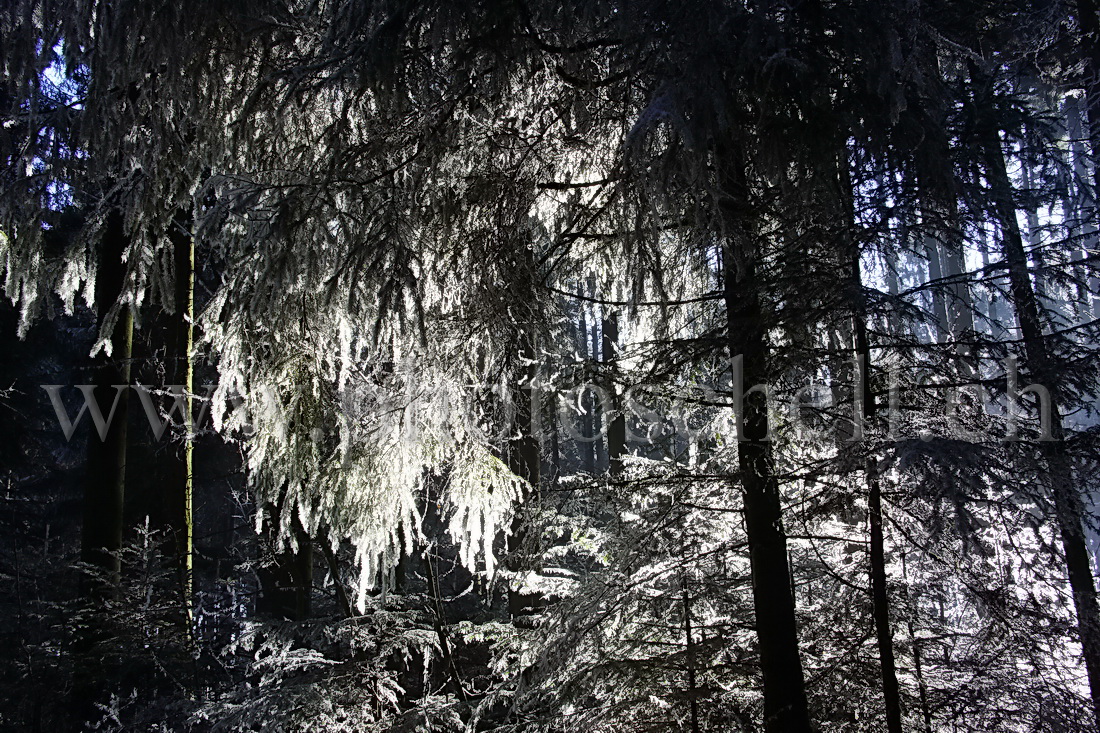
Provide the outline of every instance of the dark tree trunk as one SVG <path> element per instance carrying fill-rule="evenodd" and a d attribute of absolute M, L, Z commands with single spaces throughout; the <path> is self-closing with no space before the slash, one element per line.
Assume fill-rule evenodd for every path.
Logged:
<path fill-rule="evenodd" d="M 1100 155 L 1100 4 L 1095 0 L 1077 0 L 1077 14 L 1081 32 L 1082 54 L 1085 67 L 1086 115 L 1089 127 L 1089 136 L 1094 160 L 1093 177 L 1094 190 L 1100 190 L 1100 166 L 1096 163 Z"/>
<path fill-rule="evenodd" d="M 622 412 L 621 400 L 618 398 L 616 380 L 616 369 L 618 342 L 618 315 L 613 312 L 606 315 L 602 325 L 603 336 L 602 341 L 602 357 L 607 373 L 605 385 L 613 412 L 607 426 L 608 465 L 610 474 L 615 477 L 623 471 L 623 457 L 626 453 L 626 427 L 625 416 Z"/>
<path fill-rule="evenodd" d="M 914 672 L 918 688 L 919 701 L 924 727 L 924 733 L 932 733 L 933 723 L 927 692 L 927 686 L 923 675 L 922 646 L 916 632 L 916 623 L 917 607 L 910 594 L 909 588 L 905 554 L 903 552 L 901 559 L 904 585 L 908 609 L 907 626 L 907 631 L 913 647 Z"/>
<path fill-rule="evenodd" d="M 871 590 L 876 637 L 880 660 L 880 670 L 885 706 L 887 729 L 890 733 L 902 733 L 901 703 L 890 621 L 890 606 L 886 571 L 881 484 L 876 458 L 870 455 L 866 461 L 866 477 L 868 489 L 868 512 Z M 856 351 L 859 365 L 856 382 L 862 390 L 860 397 L 862 419 L 869 421 L 875 417 L 876 407 L 869 377 L 870 363 L 870 350 L 862 295 L 857 295 L 857 314 L 855 318 Z M 856 286 L 861 289 L 857 258 L 854 263 Z"/>
<path fill-rule="evenodd" d="M 261 587 L 257 609 L 259 613 L 294 621 L 302 621 L 310 617 L 312 606 L 313 564 L 312 541 L 295 518 L 292 529 L 297 545 L 297 550 L 274 551 L 274 561 L 258 571 Z M 274 549 L 279 534 L 278 519 L 273 517 L 267 525 L 267 540 Z"/>
<path fill-rule="evenodd" d="M 700 729 L 697 693 L 697 683 L 695 661 L 695 655 L 691 611 L 691 601 L 686 580 L 681 579 L 684 617 L 688 687 L 691 727 L 692 733 L 699 733 Z"/>
<path fill-rule="evenodd" d="M 914 152 L 913 160 L 920 197 L 921 230 L 929 260 L 930 280 L 943 279 L 933 287 L 934 311 L 939 322 L 941 342 L 954 341 L 961 374 L 969 371 L 969 336 L 974 330 L 972 301 L 968 285 L 965 279 L 964 233 L 959 211 L 959 187 L 952 164 L 950 141 L 946 127 L 948 114 L 938 95 L 930 95 L 924 112 L 923 139 Z M 923 44 L 922 53 L 930 62 L 929 74 L 937 81 L 943 78 L 935 48 L 932 44 Z"/>
<path fill-rule="evenodd" d="M 795 607 L 772 443 L 765 439 L 769 430 L 767 406 L 758 395 L 744 400 L 738 442 L 739 479 L 744 499 L 744 511 L 750 557 L 755 616 L 763 679 L 765 730 L 769 733 L 802 733 L 810 730 L 803 672 L 799 653 Z M 743 156 L 737 148 L 719 155 L 723 188 L 720 212 L 725 233 L 722 250 L 728 349 L 736 371 L 739 362 L 741 387 L 766 384 L 769 377 L 767 331 L 760 282 L 757 277 L 758 237 L 751 224 L 754 217 L 745 176 Z"/>
<path fill-rule="evenodd" d="M 1077 280 L 1081 310 L 1076 317 L 1081 321 L 1100 317 L 1100 278 L 1093 269 L 1085 264 L 1097 252 L 1098 226 L 1095 203 L 1096 194 L 1089 179 L 1089 155 L 1086 150 L 1083 114 L 1080 100 L 1068 95 L 1064 100 L 1067 132 L 1070 141 L 1068 165 L 1073 172 L 1073 186 L 1067 187 L 1063 206 L 1070 220 L 1071 233 L 1078 245 L 1075 249 L 1074 257 L 1079 263 L 1074 275 Z"/>
<path fill-rule="evenodd" d="M 393 570 L 393 589 L 395 593 L 400 594 L 407 593 L 409 561 L 409 555 L 405 549 L 406 544 L 405 531 L 403 526 L 398 528 L 398 541 L 400 545 L 400 552 L 398 560 Z"/>
<path fill-rule="evenodd" d="M 867 470 L 869 513 L 870 552 L 873 611 L 880 662 L 880 668 L 885 707 L 887 730 L 891 733 L 901 733 L 902 726 L 900 692 L 898 683 L 890 622 L 889 601 L 885 563 L 881 485 L 871 458 Z"/>
<path fill-rule="evenodd" d="M 591 390 L 585 389 L 581 399 L 581 405 L 584 411 L 581 417 L 581 441 L 577 448 L 585 470 L 594 475 L 596 471 L 596 460 L 594 404 L 595 400 Z M 589 331 L 586 314 L 582 306 L 579 317 L 578 350 L 585 367 L 584 372 L 586 381 L 590 372 L 588 365 L 596 358 L 596 354 L 590 354 Z"/>
<path fill-rule="evenodd" d="M 514 425 L 510 426 L 511 437 L 506 448 L 506 458 L 509 469 L 530 485 L 533 495 L 524 496 L 507 539 L 507 549 L 509 556 L 509 569 L 514 571 L 530 569 L 530 561 L 520 556 L 525 537 L 525 531 L 522 519 L 522 506 L 538 496 L 542 471 L 540 438 L 538 432 L 540 406 L 536 398 L 538 394 L 536 382 L 538 369 L 535 360 L 536 352 L 531 334 L 527 331 L 520 340 L 517 356 L 521 363 L 527 363 L 522 381 L 514 391 Z M 521 615 L 540 604 L 541 600 L 536 594 L 527 594 L 510 587 L 508 595 L 509 611 L 512 616 Z"/>
<path fill-rule="evenodd" d="M 116 595 L 121 573 L 120 551 L 123 543 L 125 478 L 127 458 L 127 416 L 133 319 L 130 308 L 123 308 L 111 334 L 112 354 L 97 356 L 99 364 L 94 377 L 94 397 L 109 421 L 103 438 L 94 428 L 89 435 L 81 537 L 81 560 L 88 565 L 91 573 L 82 577 L 81 593 L 92 612 L 86 627 L 80 629 L 76 639 L 77 658 L 73 691 L 74 711 L 84 720 L 91 721 L 101 716 L 95 705 L 109 692 L 105 687 L 116 671 L 99 646 L 106 638 L 101 615 L 108 601 Z M 121 295 L 125 277 L 123 256 L 129 245 L 121 213 L 116 211 L 109 214 L 100 247 L 95 293 L 97 315 L 101 328 L 105 317 Z"/>
<path fill-rule="evenodd" d="M 886 571 L 881 484 L 876 457 L 872 454 L 866 458 L 865 469 L 868 492 L 869 559 L 873 615 L 880 661 L 880 669 L 887 729 L 891 733 L 902 733 L 902 709 L 890 621 L 890 607 Z M 877 408 L 870 380 L 871 354 L 867 323 L 868 312 L 860 271 L 860 251 L 851 229 L 855 222 L 851 179 L 845 154 L 837 162 L 839 200 L 843 203 L 845 218 L 842 227 L 847 265 L 857 368 L 854 398 L 859 406 L 857 419 L 868 423 L 876 417 Z M 855 438 L 863 437 L 862 426 L 853 431 Z"/>
<path fill-rule="evenodd" d="M 182 434 L 173 437 L 167 462 L 167 475 L 161 501 L 162 524 L 168 533 L 168 550 L 178 565 L 184 613 L 189 629 L 192 618 L 193 560 L 193 363 L 192 359 L 194 307 L 194 246 L 191 230 L 192 220 L 189 214 L 181 212 L 174 218 L 169 237 L 173 250 L 175 279 L 174 310 L 169 322 L 166 360 L 168 365 L 169 383 L 184 389 L 181 419 Z"/>
<path fill-rule="evenodd" d="M 92 580 L 86 589 L 91 596 L 111 595 L 119 580 L 120 564 L 117 553 L 122 548 L 126 458 L 127 452 L 127 417 L 133 320 L 131 310 L 127 307 L 122 309 L 111 336 L 112 352 L 110 356 L 102 356 L 95 377 L 95 398 L 107 416 L 117 397 L 117 405 L 103 440 L 93 429 L 89 439 L 81 544 L 81 560 L 101 572 L 106 583 Z M 121 295 L 125 276 L 123 257 L 129 243 L 121 213 L 112 211 L 108 218 L 100 250 L 95 292 L 96 307 L 100 324 Z M 126 388 L 118 391 L 115 385 L 121 385 Z"/>
<path fill-rule="evenodd" d="M 1082 498 L 1074 485 L 1071 461 L 1065 449 L 1061 407 L 1054 363 L 1044 336 L 1038 300 L 1032 284 L 1027 257 L 1017 219 L 1012 183 L 1008 173 L 998 127 L 982 97 L 989 92 L 989 79 L 972 61 L 970 70 L 975 89 L 976 128 L 997 217 L 1001 228 L 1003 252 L 1009 275 L 1010 297 L 1016 312 L 1024 349 L 1024 359 L 1031 378 L 1048 389 L 1050 396 L 1050 438 L 1039 443 L 1053 495 L 1056 522 L 1058 526 L 1075 607 L 1096 724 L 1100 727 L 1100 612 L 1097 607 L 1096 589 L 1082 523 L 1085 513 Z"/>
<path fill-rule="evenodd" d="M 447 677 L 451 684 L 453 690 L 458 699 L 465 702 L 467 698 L 460 674 L 451 650 L 447 630 L 447 623 L 441 597 L 437 573 L 435 567 L 435 550 L 433 545 L 424 555 L 425 568 L 429 590 L 433 603 L 434 622 L 440 649 L 440 655 L 445 666 Z"/>
<path fill-rule="evenodd" d="M 513 431 L 514 436 L 508 443 L 508 466 L 515 474 L 528 482 L 534 491 L 538 490 L 541 474 L 541 461 L 540 438 L 538 434 L 538 413 L 540 406 L 537 399 L 538 389 L 536 384 L 538 368 L 534 360 L 536 355 L 534 345 L 531 338 L 527 337 L 520 346 L 518 353 L 519 359 L 524 362 L 529 362 L 524 371 L 523 383 L 515 390 L 514 413 L 515 424 Z"/>
<path fill-rule="evenodd" d="M 318 539 L 334 588 L 338 608 L 345 619 L 355 616 L 352 604 L 340 571 L 339 559 L 332 547 L 328 536 L 324 535 Z M 401 561 L 404 562 L 406 556 L 403 552 Z"/>
<path fill-rule="evenodd" d="M 604 402 L 596 391 L 590 390 L 592 397 L 592 404 L 593 470 L 594 474 L 604 470 L 608 466 L 604 430 Z M 594 318 L 590 331 L 590 339 L 593 368 L 593 374 L 597 373 L 595 363 L 602 360 L 602 340 Z M 605 382 L 600 386 L 606 386 Z"/>
<path fill-rule="evenodd" d="M 932 302 L 932 311 L 935 316 L 937 333 L 935 338 L 939 342 L 945 342 L 949 339 L 950 329 L 946 296 L 944 292 L 942 283 L 943 273 L 940 255 L 940 247 L 931 236 L 924 234 L 923 238 L 925 254 L 928 264 L 928 281 L 933 284 L 929 291 Z"/>

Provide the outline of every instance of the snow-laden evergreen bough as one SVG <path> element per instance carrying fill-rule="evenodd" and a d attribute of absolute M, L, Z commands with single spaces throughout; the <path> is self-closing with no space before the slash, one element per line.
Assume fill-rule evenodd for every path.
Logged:
<path fill-rule="evenodd" d="M 218 4 L 186 11 L 161 5 L 27 2 L 6 9 L 5 28 L 26 44 L 33 62 L 7 77 L 4 101 L 13 101 L 9 156 L 23 155 L 27 171 L 16 171 L 0 220 L 5 291 L 21 307 L 23 332 L 57 293 L 68 310 L 79 296 L 91 305 L 98 243 L 108 214 L 121 211 L 127 236 L 125 288 L 102 324 L 96 350 L 110 348 L 110 334 L 121 309 L 170 305 L 173 273 L 167 232 L 180 210 L 192 216 L 199 255 L 223 264 L 222 281 L 199 322 L 221 374 L 211 410 L 217 428 L 232 432 L 247 425 L 248 472 L 259 499 L 335 544 L 351 537 L 362 567 L 362 592 L 417 539 L 419 490 L 430 473 L 447 475 L 455 533 L 466 543 L 468 564 L 480 553 L 492 575 L 494 539 L 504 530 L 523 483 L 500 462 L 499 417 L 485 413 L 486 389 L 513 389 L 516 364 L 509 356 L 516 332 L 541 329 L 539 309 L 522 287 L 533 237 L 530 190 L 514 184 L 531 176 L 539 161 L 525 162 L 522 155 L 491 155 L 500 123 L 464 96 L 508 77 L 503 74 L 473 82 L 453 72 L 445 35 L 434 39 L 436 50 L 409 62 L 422 65 L 413 88 L 398 90 L 385 67 L 397 60 L 374 58 L 375 78 L 348 77 L 340 58 L 349 51 L 364 59 L 380 51 L 383 9 L 360 15 L 353 3 L 331 11 L 359 23 L 360 34 L 331 35 L 328 18 L 291 4 L 271 3 L 228 11 Z M 72 207 L 88 213 L 62 253 L 50 250 L 48 240 L 61 207 L 43 181 L 59 182 L 72 191 Z M 59 73 L 78 80 L 69 99 L 47 99 L 45 85 Z M 407 30 L 417 34 L 464 32 L 440 19 Z M 488 60 L 477 54 L 463 62 L 487 69 Z M 488 153 L 484 161 L 469 157 L 479 146 Z"/>

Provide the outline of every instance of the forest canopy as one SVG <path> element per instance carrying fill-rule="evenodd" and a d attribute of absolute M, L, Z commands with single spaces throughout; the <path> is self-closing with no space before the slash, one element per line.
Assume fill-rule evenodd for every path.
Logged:
<path fill-rule="evenodd" d="M 1100 729 L 1100 612 L 1096 592 L 1100 306 L 1096 156 L 1100 141 L 1100 11 L 1095 0 L 718 1 L 354 0 L 11 0 L 0 7 L 0 283 L 2 287 L 0 616 L 12 631 L 0 637 L 0 723 L 15 730 L 650 731 L 1094 731 Z"/>

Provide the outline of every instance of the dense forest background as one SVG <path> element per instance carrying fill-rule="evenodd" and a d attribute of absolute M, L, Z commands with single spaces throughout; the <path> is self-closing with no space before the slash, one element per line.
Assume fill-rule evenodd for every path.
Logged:
<path fill-rule="evenodd" d="M 1100 11 L 1095 0 L 631 0 L 234 0 L 8 0 L 0 5 L 0 343 L 0 727 L 11 730 L 624 731 L 1095 731 L 1100 729 L 1100 615 L 1096 587 L 1100 469 L 1100 290 L 1096 155 L 1100 147 Z"/>

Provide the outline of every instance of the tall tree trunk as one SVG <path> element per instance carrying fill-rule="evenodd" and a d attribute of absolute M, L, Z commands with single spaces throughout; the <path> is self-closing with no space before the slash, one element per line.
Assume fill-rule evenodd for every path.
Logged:
<path fill-rule="evenodd" d="M 889 598 L 885 562 L 881 484 L 874 458 L 870 458 L 867 465 L 868 508 L 870 543 L 870 571 L 872 590 L 872 601 L 877 643 L 880 659 L 880 673 L 885 703 L 887 730 L 891 733 L 901 733 L 902 727 L 900 689 L 897 676 L 892 633 L 890 625 Z"/>
<path fill-rule="evenodd" d="M 1096 163 L 1100 155 L 1100 4 L 1095 0 L 1077 0 L 1077 17 L 1080 29 L 1084 33 L 1079 34 L 1085 71 L 1084 82 L 1087 120 L 1094 164 L 1093 171 L 1093 191 L 1100 190 L 1100 166 Z"/>
<path fill-rule="evenodd" d="M 1085 149 L 1085 134 L 1080 99 L 1068 95 L 1065 99 L 1065 112 L 1070 145 L 1070 167 L 1073 172 L 1073 183 L 1063 204 L 1071 233 L 1079 246 L 1076 256 L 1085 261 L 1098 253 L 1097 242 L 1097 228 L 1096 193 L 1090 184 L 1088 153 Z M 1081 320 L 1100 317 L 1100 278 L 1095 274 L 1094 265 L 1082 267 L 1080 288 L 1086 292 L 1086 300 L 1091 299 L 1091 308 L 1085 313 L 1080 314 Z"/>
<path fill-rule="evenodd" d="M 95 379 L 95 398 L 107 415 L 116 399 L 113 417 L 102 440 L 93 432 L 89 439 L 87 473 L 83 504 L 83 524 L 81 540 L 81 560 L 101 572 L 106 583 L 92 581 L 86 588 L 87 593 L 96 597 L 113 594 L 121 573 L 118 552 L 122 548 L 126 458 L 127 452 L 127 418 L 133 321 L 131 309 L 123 307 L 111 337 L 112 351 L 110 356 L 101 356 Z M 108 217 L 100 250 L 95 292 L 96 308 L 100 323 L 121 295 L 126 271 L 123 257 L 129 243 L 121 212 L 114 211 Z"/>
<path fill-rule="evenodd" d="M 996 214 L 1001 228 L 1003 252 L 1009 275 L 1011 301 L 1015 309 L 1024 348 L 1024 360 L 1032 378 L 1049 390 L 1051 405 L 1050 440 L 1041 441 L 1039 445 L 1051 486 L 1057 523 L 1061 538 L 1091 692 L 1095 722 L 1100 727 L 1100 611 L 1097 606 L 1096 590 L 1082 523 L 1085 513 L 1082 498 L 1074 485 L 1071 460 L 1066 453 L 1059 389 L 1056 383 L 1056 369 L 1043 332 L 1040 309 L 1029 271 L 1028 261 L 1017 219 L 1017 211 L 998 128 L 983 97 L 990 93 L 988 77 L 971 61 L 970 69 L 975 95 L 976 125 Z"/>
<path fill-rule="evenodd" d="M 89 436 L 83 504 L 83 522 L 81 534 L 81 559 L 93 573 L 82 577 L 81 593 L 93 614 L 77 635 L 75 649 L 77 657 L 73 691 L 73 707 L 77 715 L 90 722 L 101 716 L 96 706 L 108 692 L 104 687 L 113 674 L 108 657 L 97 647 L 107 639 L 100 623 L 107 602 L 116 595 L 121 573 L 120 551 L 123 543 L 125 478 L 127 458 L 127 417 L 133 320 L 131 310 L 127 307 L 122 309 L 110 337 L 112 348 L 110 356 L 100 354 L 95 375 L 94 397 L 109 420 L 104 436 L 93 430 Z M 97 314 L 101 329 L 105 318 L 122 293 L 126 270 L 123 258 L 129 244 L 121 212 L 113 211 L 108 216 L 99 251 L 95 295 Z"/>
<path fill-rule="evenodd" d="M 310 616 L 312 608 L 313 563 L 312 542 L 295 517 L 291 528 L 298 548 L 279 551 L 274 548 L 279 538 L 278 512 L 274 510 L 265 526 L 266 541 L 272 549 L 274 557 L 272 562 L 259 570 L 260 596 L 257 606 L 258 612 L 293 621 L 303 621 Z"/>
<path fill-rule="evenodd" d="M 594 475 L 596 471 L 596 458 L 594 404 L 595 400 L 591 390 L 585 389 L 580 401 L 581 406 L 584 412 L 581 416 L 581 441 L 578 448 L 584 470 Z M 590 353 L 589 330 L 586 312 L 582 304 L 579 317 L 578 346 L 579 355 L 585 366 L 583 372 L 586 382 L 590 372 L 587 366 L 597 357 Z"/>
<path fill-rule="evenodd" d="M 933 292 L 933 299 L 941 298 L 944 303 L 935 302 L 935 309 L 942 341 L 950 340 L 956 344 L 955 352 L 960 361 L 958 372 L 970 377 L 970 350 L 968 342 L 974 330 L 973 305 L 966 278 L 964 234 L 959 211 L 958 194 L 959 186 L 952 166 L 950 142 L 946 128 L 947 110 L 937 97 L 929 101 L 923 141 L 914 153 L 914 164 L 920 199 L 922 233 L 929 260 L 931 280 L 941 276 L 944 280 Z M 935 48 L 926 48 L 931 67 L 929 71 L 937 79 L 943 79 Z"/>
<path fill-rule="evenodd" d="M 936 326 L 936 342 L 944 342 L 949 338 L 950 330 L 949 318 L 947 308 L 947 300 L 942 283 L 943 273 L 939 246 L 930 234 L 924 233 L 922 237 L 928 268 L 928 280 L 932 284 L 930 293 Z"/>
<path fill-rule="evenodd" d="M 890 620 L 890 606 L 886 570 L 881 483 L 876 456 L 872 454 L 866 457 L 865 466 L 868 496 L 869 557 L 873 615 L 880 661 L 880 671 L 888 733 L 902 733 L 902 711 Z M 852 184 L 846 154 L 837 159 L 837 174 L 838 199 L 842 204 L 845 219 L 842 223 L 842 249 L 847 259 L 849 294 L 856 359 L 855 391 L 858 419 L 868 424 L 878 412 L 870 381 L 871 355 L 867 325 L 868 311 L 861 276 L 859 245 L 854 236 L 855 215 Z M 853 431 L 856 439 L 863 437 L 862 426 Z"/>
<path fill-rule="evenodd" d="M 174 220 L 169 235 L 173 248 L 175 280 L 174 307 L 169 329 L 168 358 L 171 385 L 184 388 L 181 419 L 183 434 L 171 447 L 166 485 L 161 499 L 164 524 L 169 534 L 169 549 L 178 564 L 186 622 L 189 630 L 192 622 L 193 562 L 193 350 L 194 292 L 194 244 L 191 230 L 192 218 L 182 211 Z"/>
<path fill-rule="evenodd" d="M 974 331 L 973 303 L 968 283 L 961 223 L 957 203 L 953 193 L 938 192 L 934 193 L 922 193 L 923 207 L 922 223 L 925 249 L 928 258 L 930 281 L 942 280 L 932 290 L 934 310 L 942 342 L 949 341 L 955 343 L 955 352 L 960 361 L 957 371 L 969 377 L 973 370 L 968 362 L 972 355 L 969 343 Z M 932 187 L 948 185 L 950 191 L 954 191 L 953 174 L 946 172 L 937 177 L 926 170 L 921 178 L 922 184 Z M 947 156 L 948 152 L 945 144 L 939 155 Z M 944 184 L 944 177 L 951 183 Z"/>
<path fill-rule="evenodd" d="M 686 656 L 691 727 L 692 733 L 699 733 L 700 729 L 697 693 L 697 683 L 695 663 L 695 653 L 692 624 L 691 609 L 691 601 L 687 584 L 685 579 L 681 576 L 682 597 L 684 616 L 686 651 Z"/>
<path fill-rule="evenodd" d="M 1083 32 L 1079 37 L 1082 43 L 1085 78 L 1085 113 L 1092 156 L 1092 194 L 1087 200 L 1087 216 L 1092 223 L 1090 242 L 1092 249 L 1089 255 L 1096 254 L 1097 205 L 1100 200 L 1100 4 L 1095 0 L 1077 0 L 1078 21 Z M 1093 285 L 1092 289 L 1093 303 L 1092 317 L 1100 319 L 1100 290 Z M 1084 156 L 1075 154 L 1075 162 L 1084 160 Z M 1085 179 L 1083 174 L 1078 182 Z"/>
<path fill-rule="evenodd" d="M 987 319 L 991 336 L 996 339 L 1007 335 L 1008 331 L 1004 325 L 1004 316 L 1002 312 L 1000 287 L 995 283 L 991 283 L 987 286 L 989 291 L 985 303 L 985 318 Z M 991 246 L 988 233 L 984 226 L 979 229 L 978 238 L 978 248 L 981 256 L 983 270 L 988 272 L 991 262 Z"/>
<path fill-rule="evenodd" d="M 974 323 L 973 303 L 968 282 L 968 273 L 965 263 L 965 254 L 956 205 L 950 213 L 953 218 L 952 236 L 943 247 L 941 258 L 944 276 L 948 281 L 948 294 L 947 313 L 950 332 L 952 339 L 956 344 L 956 354 L 961 360 L 959 367 L 961 373 L 971 377 L 974 370 L 969 362 L 973 355 L 970 343 L 975 330 Z"/>
<path fill-rule="evenodd" d="M 514 423 L 510 428 L 511 437 L 506 447 L 506 461 L 510 470 L 530 485 L 532 494 L 522 497 L 521 506 L 532 500 L 538 500 L 542 469 L 539 427 L 541 406 L 537 398 L 539 394 L 537 385 L 538 365 L 535 358 L 537 354 L 529 324 L 524 324 L 524 330 L 519 340 L 517 355 L 519 362 L 524 365 L 520 382 L 514 391 L 513 417 Z M 521 512 L 517 512 L 507 539 L 507 548 L 509 559 L 508 569 L 516 572 L 530 569 L 530 562 L 519 554 L 525 538 L 525 529 Z M 542 598 L 536 594 L 523 593 L 510 585 L 508 593 L 509 613 L 514 616 L 526 613 L 528 609 L 539 606 Z"/>
<path fill-rule="evenodd" d="M 317 539 L 323 554 L 335 592 L 337 606 L 344 618 L 352 618 L 355 614 L 352 603 L 340 571 L 339 559 L 331 544 L 330 537 L 326 533 Z M 398 580 L 404 583 L 403 574 L 395 581 L 395 592 L 404 592 L 404 588 L 397 590 Z M 406 555 L 403 552 L 401 564 L 405 562 Z"/>
<path fill-rule="evenodd" d="M 607 445 L 609 473 L 613 476 L 619 475 L 623 468 L 623 458 L 626 453 L 626 422 L 617 390 L 616 370 L 619 333 L 618 314 L 613 311 L 605 314 L 602 326 L 602 358 L 607 374 L 605 388 L 611 402 L 612 413 L 607 426 Z"/>
<path fill-rule="evenodd" d="M 811 730 L 798 642 L 795 607 L 772 443 L 766 439 L 769 429 L 768 407 L 762 399 L 742 399 L 738 441 L 738 464 L 750 558 L 755 617 L 763 680 L 765 730 L 769 733 L 802 733 Z M 741 150 L 736 143 L 718 154 L 723 197 L 719 205 L 724 231 L 722 255 L 724 304 L 726 309 L 728 349 L 734 364 L 734 390 L 766 383 L 769 377 L 766 321 L 757 269 L 759 243 L 752 222 L 757 215 L 752 209 Z"/>
<path fill-rule="evenodd" d="M 900 686 L 898 681 L 890 620 L 890 606 L 886 571 L 881 482 L 876 458 L 872 455 L 867 458 L 865 469 L 868 492 L 869 557 L 873 615 L 880 661 L 880 673 L 884 698 L 887 729 L 890 733 L 902 733 Z M 865 319 L 865 309 L 861 296 L 857 302 L 860 313 L 855 318 L 856 349 L 859 367 L 857 381 L 863 391 L 860 397 L 862 418 L 870 422 L 876 415 L 876 403 L 869 379 L 870 363 L 870 351 Z M 858 260 L 855 264 L 858 283 Z"/>
<path fill-rule="evenodd" d="M 901 561 L 906 600 L 908 605 L 907 628 L 908 634 L 913 647 L 914 672 L 918 688 L 919 701 L 924 725 L 924 733 L 932 733 L 933 723 L 930 706 L 928 701 L 927 688 L 923 673 L 922 654 L 922 644 L 916 633 L 915 622 L 917 607 L 913 600 L 909 590 L 909 581 L 907 571 L 905 554 L 902 553 Z"/>
<path fill-rule="evenodd" d="M 593 465 L 595 474 L 605 470 L 608 465 L 604 431 L 604 401 L 599 397 L 599 393 L 593 389 L 592 393 L 593 446 L 594 452 Z M 594 315 L 593 323 L 590 330 L 590 338 L 593 367 L 597 362 L 602 361 L 602 341 Z M 592 373 L 597 373 L 595 367 Z"/>
<path fill-rule="evenodd" d="M 457 698 L 465 703 L 467 698 L 460 674 L 452 653 L 450 646 L 445 613 L 442 603 L 441 594 L 435 564 L 435 548 L 433 544 L 424 555 L 425 567 L 429 592 L 433 603 L 434 621 L 442 660 L 445 666 L 445 673 Z"/>

